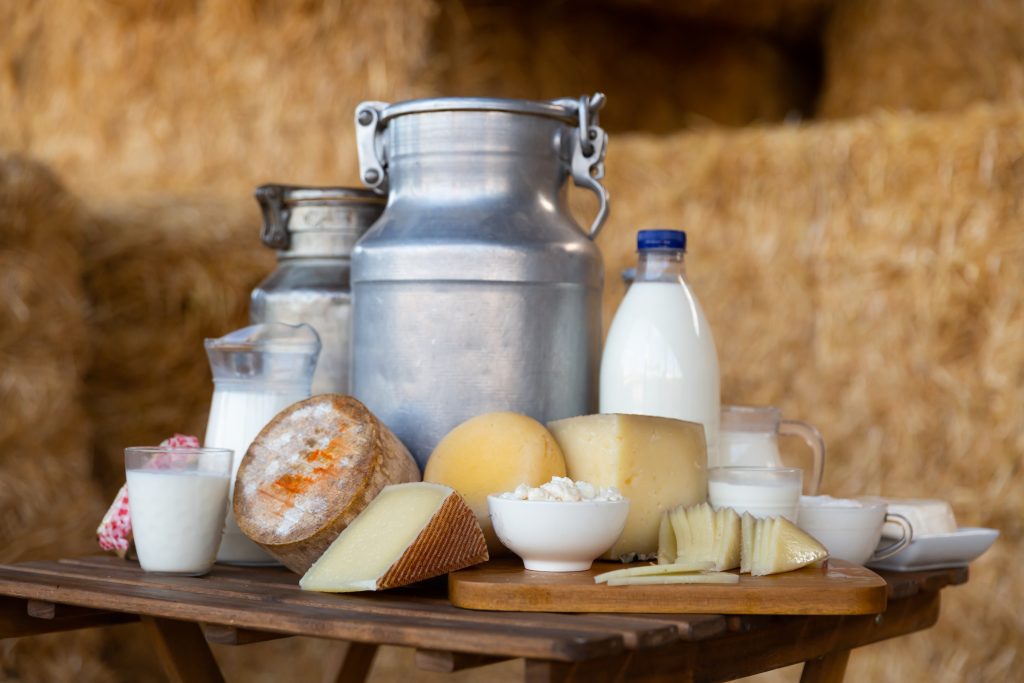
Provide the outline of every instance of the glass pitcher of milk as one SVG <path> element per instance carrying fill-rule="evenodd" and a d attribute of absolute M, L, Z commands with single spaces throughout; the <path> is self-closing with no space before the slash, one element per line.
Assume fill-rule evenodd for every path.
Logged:
<path fill-rule="evenodd" d="M 231 475 L 231 494 L 238 468 L 251 443 L 264 426 L 283 409 L 310 396 L 312 379 L 320 349 L 320 342 L 316 331 L 308 324 L 290 325 L 279 323 L 266 323 L 243 328 L 216 339 L 205 339 L 205 347 L 214 380 L 214 391 L 204 443 L 206 447 L 228 448 L 234 451 Z M 234 564 L 277 564 L 276 560 L 244 535 L 238 528 L 230 504 L 224 532 L 216 561 Z"/>
<path fill-rule="evenodd" d="M 813 452 L 813 471 L 807 483 L 809 495 L 816 495 L 821 483 L 825 458 L 825 444 L 819 431 L 809 423 L 793 420 L 783 420 L 779 409 L 775 407 L 722 406 L 720 424 L 718 461 L 714 465 L 721 467 L 783 467 L 778 445 L 778 435 L 800 436 Z"/>

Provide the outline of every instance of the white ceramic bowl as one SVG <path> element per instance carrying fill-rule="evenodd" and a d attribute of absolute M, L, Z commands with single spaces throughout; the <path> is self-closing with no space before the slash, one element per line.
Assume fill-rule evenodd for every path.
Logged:
<path fill-rule="evenodd" d="M 593 561 L 611 547 L 619 537 L 625 525 L 629 509 L 629 500 L 563 502 L 511 500 L 492 495 L 488 497 L 489 514 L 496 534 L 503 544 L 522 558 L 526 569 L 538 571 L 559 572 L 581 571 L 589 569 Z"/>

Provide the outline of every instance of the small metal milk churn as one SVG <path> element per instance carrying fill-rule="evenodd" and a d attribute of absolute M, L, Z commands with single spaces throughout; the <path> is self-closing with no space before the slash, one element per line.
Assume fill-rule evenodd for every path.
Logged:
<path fill-rule="evenodd" d="M 353 392 L 400 437 L 422 468 L 434 447 L 451 428 L 474 415 L 497 410 L 521 412 L 542 422 L 596 412 L 601 333 L 600 306 L 603 272 L 601 257 L 593 240 L 608 214 L 608 195 L 601 182 L 607 137 L 597 121 L 604 95 L 544 101 L 469 98 L 437 98 L 396 103 L 364 102 L 356 108 L 356 125 L 361 177 L 365 185 L 389 198 L 383 215 L 358 243 L 353 253 Z M 589 229 L 582 229 L 568 210 L 568 178 L 599 197 L 598 215 Z"/>
<path fill-rule="evenodd" d="M 308 323 L 320 336 L 322 347 L 312 386 L 312 393 L 350 393 L 351 296 L 350 283 L 350 256 L 355 242 L 380 215 L 384 207 L 385 199 L 372 191 L 360 189 L 263 185 L 255 191 L 264 215 L 264 224 L 261 237 L 264 244 L 278 251 L 278 268 L 252 292 L 250 312 L 252 322 Z"/>

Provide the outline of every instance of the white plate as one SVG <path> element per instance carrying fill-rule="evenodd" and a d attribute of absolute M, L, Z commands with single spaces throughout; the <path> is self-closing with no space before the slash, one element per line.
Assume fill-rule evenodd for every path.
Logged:
<path fill-rule="evenodd" d="M 985 552 L 994 543 L 1000 532 L 995 529 L 970 527 L 962 527 L 957 531 L 952 533 L 915 536 L 910 544 L 900 552 L 886 559 L 867 565 L 874 568 L 898 571 L 911 571 L 965 566 Z M 890 543 L 890 539 L 883 539 L 882 544 Z"/>

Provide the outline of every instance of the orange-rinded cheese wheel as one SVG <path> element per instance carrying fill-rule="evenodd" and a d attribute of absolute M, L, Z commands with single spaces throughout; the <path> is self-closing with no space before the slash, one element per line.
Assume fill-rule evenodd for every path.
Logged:
<path fill-rule="evenodd" d="M 290 569 L 300 574 L 305 572 L 344 529 L 386 485 L 419 481 L 419 470 L 411 455 L 394 434 L 361 403 L 352 397 L 329 394 L 312 397 L 290 406 L 275 417 L 259 434 L 248 449 L 237 473 L 233 502 L 236 519 L 241 530 Z"/>

